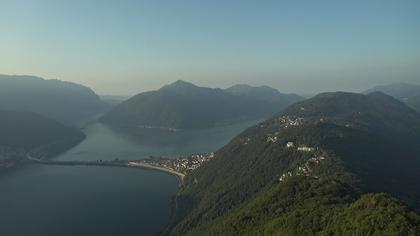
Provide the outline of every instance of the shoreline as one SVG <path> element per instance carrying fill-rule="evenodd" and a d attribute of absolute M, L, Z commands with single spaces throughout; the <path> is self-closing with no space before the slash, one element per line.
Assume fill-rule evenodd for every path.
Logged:
<path fill-rule="evenodd" d="M 185 176 L 185 174 L 176 171 L 168 168 L 161 167 L 146 163 L 134 161 L 117 162 L 109 161 L 61 161 L 45 160 L 34 158 L 27 154 L 26 157 L 31 163 L 43 164 L 48 165 L 65 165 L 70 166 L 74 165 L 95 166 L 121 167 L 135 168 L 139 168 L 153 170 L 162 172 L 176 177 L 178 181 L 179 186 L 182 186 Z"/>
<path fill-rule="evenodd" d="M 150 164 L 138 162 L 129 161 L 127 164 L 127 167 L 142 168 L 155 170 L 160 171 L 165 173 L 170 174 L 176 177 L 177 177 L 178 180 L 180 185 L 182 185 L 185 177 L 186 175 L 182 173 L 167 168 L 156 166 Z"/>

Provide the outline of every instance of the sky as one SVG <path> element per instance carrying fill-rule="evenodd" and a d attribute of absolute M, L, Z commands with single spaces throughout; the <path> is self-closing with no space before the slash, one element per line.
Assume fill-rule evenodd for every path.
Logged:
<path fill-rule="evenodd" d="M 76 82 L 90 87 L 100 94 L 129 95 L 157 88 L 180 79 L 203 86 L 224 88 L 235 84 L 268 85 L 287 93 L 310 94 L 327 91 L 361 91 L 375 85 L 396 82 L 420 83 L 420 1 L 416 0 L 316 0 L 271 1 L 223 0 L 204 1 L 200 0 L 131 0 L 112 1 L 108 0 L 0 0 L 0 74 L 34 75 L 49 79 L 57 79 Z"/>

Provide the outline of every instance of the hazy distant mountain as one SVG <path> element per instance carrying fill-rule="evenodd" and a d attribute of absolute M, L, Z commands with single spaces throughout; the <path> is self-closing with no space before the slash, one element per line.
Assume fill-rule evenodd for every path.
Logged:
<path fill-rule="evenodd" d="M 378 86 L 377 86 L 364 92 L 365 93 L 370 93 L 376 91 L 380 91 L 387 94 L 392 96 L 406 103 L 411 107 L 415 109 L 420 112 L 420 85 L 411 84 L 403 83 L 395 83 L 386 85 Z"/>
<path fill-rule="evenodd" d="M 100 99 L 106 103 L 110 106 L 115 106 L 126 100 L 130 98 L 129 96 L 110 95 L 109 95 L 100 95 Z"/>
<path fill-rule="evenodd" d="M 229 93 L 234 95 L 245 96 L 251 98 L 258 99 L 256 100 L 275 102 L 281 103 L 289 105 L 294 102 L 301 100 L 303 98 L 295 94 L 282 94 L 277 90 L 269 86 L 265 86 L 255 87 L 243 84 L 238 84 L 224 90 Z"/>
<path fill-rule="evenodd" d="M 420 212 L 420 134 L 420 114 L 390 96 L 378 92 L 367 95 L 338 92 L 336 93 L 324 93 L 304 101 L 296 103 L 270 119 L 246 130 L 227 145 L 215 153 L 215 158 L 187 176 L 177 198 L 176 213 L 169 232 L 174 235 L 351 235 L 416 235 L 420 230 L 420 216 L 399 200 L 402 200 Z"/>
<path fill-rule="evenodd" d="M 65 126 L 52 119 L 49 119 L 35 113 L 27 112 L 8 111 L 0 110 L 0 170 L 5 167 L 10 167 L 15 165 L 20 161 L 24 160 L 26 153 L 30 153 L 34 156 L 40 158 L 49 158 L 74 146 L 84 139 L 84 134 L 78 129 Z"/>
<path fill-rule="evenodd" d="M 226 124 L 247 120 L 266 118 L 290 104 L 302 99 L 296 95 L 284 95 L 273 89 L 268 87 L 264 87 L 256 88 L 242 85 L 233 87 L 226 90 L 215 88 L 199 87 L 193 84 L 183 81 L 175 81 L 177 82 L 164 86 L 156 91 L 152 91 L 139 94 L 123 102 L 102 117 L 101 121 L 109 124 L 125 126 L 144 126 L 186 129 L 191 128 L 200 128 Z M 267 95 L 263 95 L 267 90 L 271 92 Z"/>
<path fill-rule="evenodd" d="M 76 124 L 85 121 L 90 118 L 105 110 L 107 106 L 92 90 L 84 86 L 78 84 L 56 80 L 46 80 L 32 76 L 20 76 L 0 75 L 0 109 L 5 110 L 27 111 L 34 112 L 67 124 Z"/>

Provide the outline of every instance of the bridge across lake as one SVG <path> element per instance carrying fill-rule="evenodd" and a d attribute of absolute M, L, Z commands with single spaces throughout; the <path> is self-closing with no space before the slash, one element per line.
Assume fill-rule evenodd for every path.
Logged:
<path fill-rule="evenodd" d="M 173 175 L 179 180 L 179 184 L 182 185 L 185 174 L 176 171 L 171 169 L 145 162 L 144 160 L 113 160 L 109 161 L 109 160 L 103 161 L 105 160 L 87 161 L 63 161 L 45 160 L 32 157 L 28 154 L 26 156 L 28 160 L 32 163 L 51 165 L 76 166 L 74 165 L 93 166 L 115 167 L 138 168 L 145 169 L 149 169 L 159 171 Z"/>

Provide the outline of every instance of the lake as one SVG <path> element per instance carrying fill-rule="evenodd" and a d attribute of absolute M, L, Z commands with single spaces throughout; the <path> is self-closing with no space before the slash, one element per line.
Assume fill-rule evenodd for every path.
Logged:
<path fill-rule="evenodd" d="M 110 167 L 27 165 L 8 172 L 0 176 L 0 235 L 16 236 L 21 235 L 76 235 L 80 236 L 103 235 L 151 235 L 155 234 L 164 228 L 168 222 L 170 215 L 171 200 L 177 190 L 177 179 L 173 176 L 153 170 Z M 142 129 L 134 132 L 124 132 L 111 128 L 99 123 L 94 123 L 83 129 L 87 137 L 82 143 L 57 157 L 56 160 L 84 160 L 139 159 L 154 156 L 174 157 L 185 154 L 214 151 L 227 143 L 233 137 L 257 121 L 252 121 L 224 127 L 220 127 L 203 130 L 173 132 L 169 131 L 152 129 Z"/>

